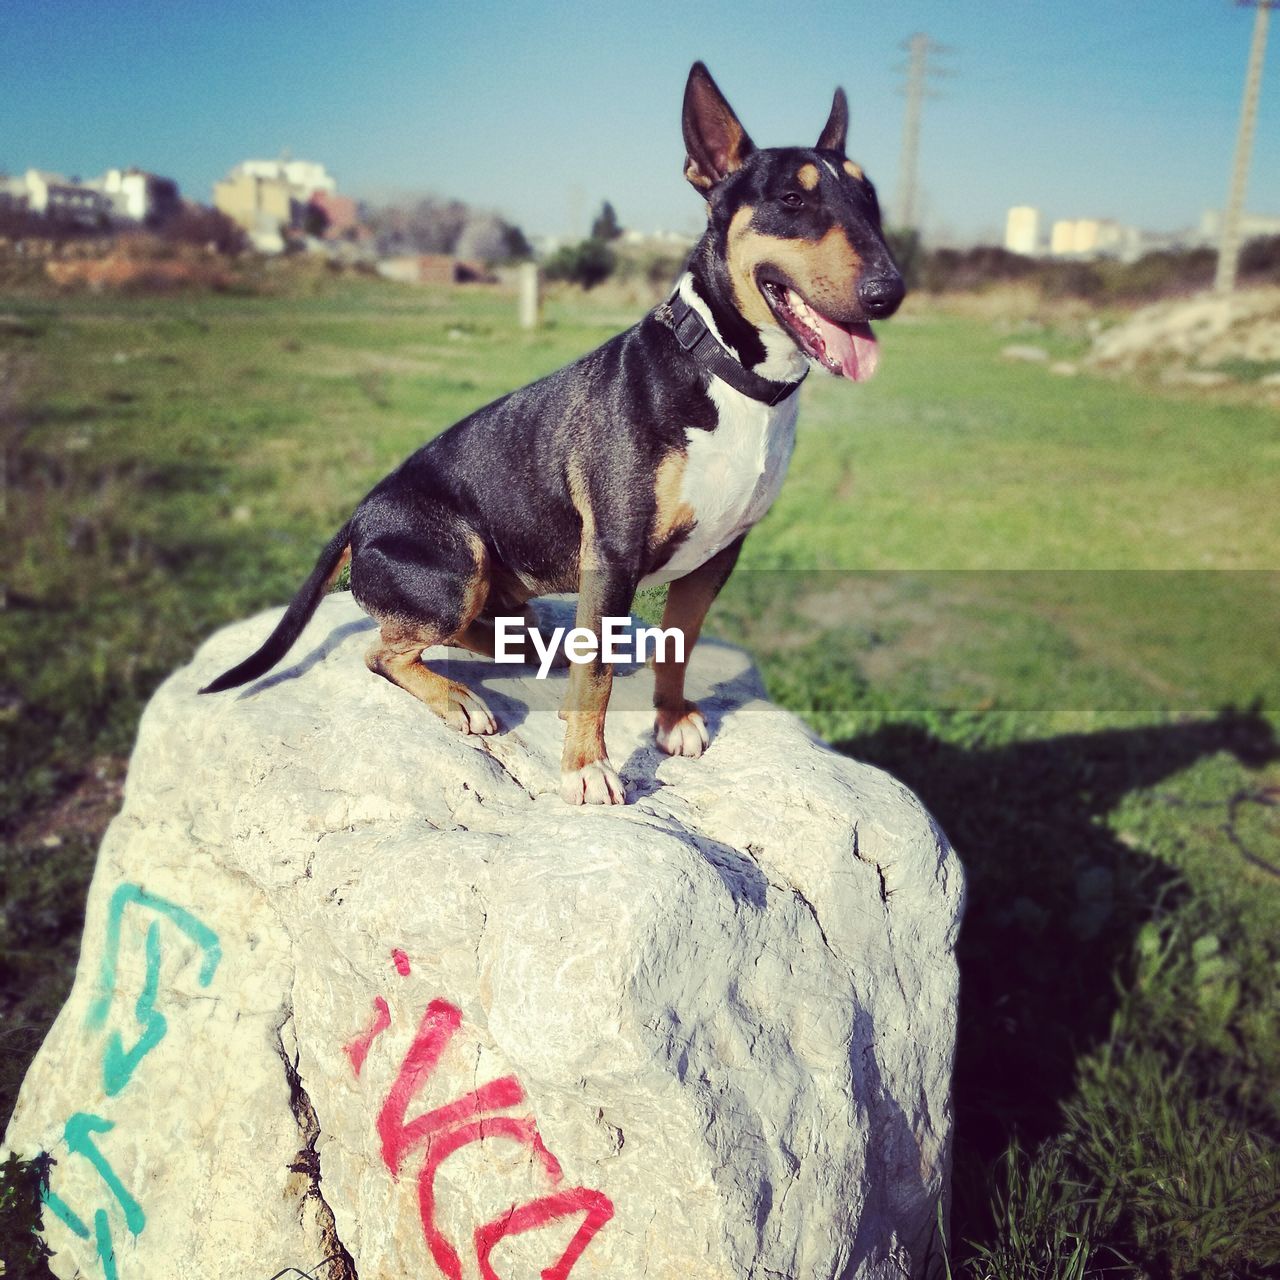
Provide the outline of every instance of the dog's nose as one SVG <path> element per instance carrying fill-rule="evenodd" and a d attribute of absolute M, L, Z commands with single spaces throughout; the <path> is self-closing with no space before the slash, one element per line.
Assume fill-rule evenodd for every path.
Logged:
<path fill-rule="evenodd" d="M 860 304 L 867 315 L 874 319 L 884 319 L 893 314 L 901 303 L 905 294 L 905 285 L 900 275 L 894 271 L 890 273 L 864 277 L 859 283 L 857 292 Z"/>

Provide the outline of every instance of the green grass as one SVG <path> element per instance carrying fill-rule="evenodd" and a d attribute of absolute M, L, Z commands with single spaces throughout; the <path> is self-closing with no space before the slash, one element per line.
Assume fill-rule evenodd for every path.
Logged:
<path fill-rule="evenodd" d="M 750 645 L 774 694 L 845 752 L 887 767 L 920 793 L 960 851 L 969 875 L 969 909 L 960 945 L 963 1003 L 956 1077 L 955 1201 L 945 1267 L 964 1277 L 1260 1276 L 1280 1268 L 1280 1030 L 1274 995 L 1280 975 L 1279 541 L 1274 512 L 1280 457 L 1275 411 L 1006 363 L 998 353 L 1009 337 L 975 321 L 919 314 L 885 327 L 882 372 L 866 387 L 810 380 L 791 477 L 713 614 L 711 629 Z M 158 682 L 219 624 L 290 597 L 322 544 L 368 487 L 421 441 L 476 406 L 594 346 L 633 317 L 595 298 L 554 300 L 537 335 L 514 328 L 514 300 L 487 292 L 430 293 L 365 282 L 331 285 L 299 298 L 5 300 L 0 335 L 0 414 L 8 473 L 8 606 L 0 615 L 6 670 L 0 717 L 7 759 L 0 811 L 6 842 L 0 861 L 0 1117 L 71 982 L 88 874 L 143 704 Z"/>

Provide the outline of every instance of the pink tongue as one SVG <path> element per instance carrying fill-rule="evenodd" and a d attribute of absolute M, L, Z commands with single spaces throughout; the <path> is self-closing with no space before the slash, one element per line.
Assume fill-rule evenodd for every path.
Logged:
<path fill-rule="evenodd" d="M 851 331 L 828 321 L 814 310 L 813 314 L 816 319 L 828 356 L 840 364 L 843 376 L 856 382 L 869 379 L 876 370 L 879 354 L 877 341 L 868 323 L 855 325 Z"/>

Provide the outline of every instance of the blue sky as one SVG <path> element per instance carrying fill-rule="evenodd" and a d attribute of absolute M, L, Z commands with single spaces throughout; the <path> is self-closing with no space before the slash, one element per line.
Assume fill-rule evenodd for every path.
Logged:
<path fill-rule="evenodd" d="M 927 103 L 920 145 L 925 226 L 963 236 L 998 231 L 1009 204 L 1035 203 L 1051 217 L 1108 216 L 1156 230 L 1188 225 L 1224 200 L 1253 14 L 1226 0 L 1078 0 L 1069 6 L 1034 0 L 774 4 L 753 0 L 634 4 L 309 0 L 303 3 L 233 0 L 0 0 L 0 169 L 46 168 L 87 177 L 111 165 L 134 164 L 176 177 L 187 195 L 208 201 L 212 183 L 240 158 L 290 153 L 327 163 L 343 190 L 359 196 L 425 190 L 498 209 L 533 233 L 561 234 L 609 197 L 626 226 L 696 230 L 702 203 L 682 180 L 679 106 L 689 63 L 703 58 L 760 146 L 814 142 L 838 82 L 853 104 L 850 149 L 893 206 L 904 101 L 895 91 L 900 42 L 917 29 L 952 47 L 939 99 Z M 1274 16 L 1248 205 L 1253 211 L 1280 213 L 1280 20 Z"/>

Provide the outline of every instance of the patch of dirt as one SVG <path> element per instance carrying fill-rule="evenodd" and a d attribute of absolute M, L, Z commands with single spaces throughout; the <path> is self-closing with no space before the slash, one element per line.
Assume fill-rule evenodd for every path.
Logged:
<path fill-rule="evenodd" d="M 121 756 L 102 756 L 94 759 L 85 773 L 54 802 L 31 815 L 18 831 L 17 840 L 20 845 L 56 847 L 68 838 L 80 836 L 94 845 L 100 840 L 108 824 L 121 807 L 127 759 Z"/>
<path fill-rule="evenodd" d="M 872 635 L 883 633 L 885 642 L 871 644 L 859 658 L 859 665 L 867 678 L 877 682 L 888 681 L 905 670 L 935 659 L 955 646 L 961 627 L 958 610 L 962 596 L 933 589 L 918 597 L 905 592 L 897 574 L 880 577 L 858 577 L 837 588 L 806 593 L 796 604 L 798 617 L 814 624 L 817 631 L 858 629 Z"/>
<path fill-rule="evenodd" d="M 45 262 L 45 272 L 49 280 L 60 289 L 69 290 L 86 289 L 92 292 L 113 291 L 150 291 L 191 288 L 221 290 L 229 288 L 233 282 L 233 276 L 216 260 L 164 259 L 140 259 L 114 253 L 106 257 L 92 260 L 52 261 Z"/>

